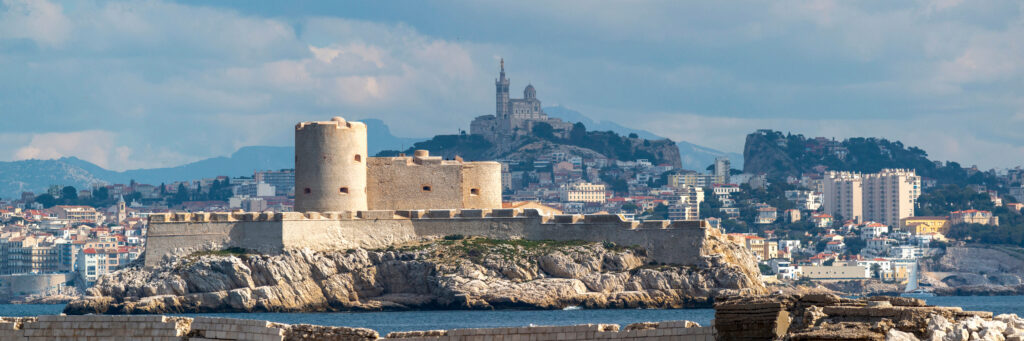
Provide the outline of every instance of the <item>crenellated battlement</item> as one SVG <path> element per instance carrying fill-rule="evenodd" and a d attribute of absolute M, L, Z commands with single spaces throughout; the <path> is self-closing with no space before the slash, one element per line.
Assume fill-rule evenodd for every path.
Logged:
<path fill-rule="evenodd" d="M 300 131 L 309 128 L 324 128 L 347 129 L 357 129 L 366 130 L 367 128 L 365 124 L 361 122 L 350 122 L 340 117 L 335 116 L 329 121 L 319 121 L 301 122 L 295 125 L 295 131 Z"/>
<path fill-rule="evenodd" d="M 572 224 L 581 225 L 608 224 L 619 225 L 625 229 L 681 229 L 706 228 L 704 221 L 675 221 L 663 220 L 631 221 L 618 214 L 598 214 L 543 215 L 539 210 L 531 208 L 515 208 L 513 209 L 487 209 L 403 210 L 381 210 L 330 212 L 280 212 L 276 213 L 254 212 L 239 212 L 157 213 L 149 216 L 149 224 L 190 223 L 246 222 L 320 221 L 325 220 L 343 221 L 412 220 L 438 220 L 442 219 L 459 220 L 490 220 L 525 219 L 539 220 L 540 224 L 551 225 L 563 225 Z"/>

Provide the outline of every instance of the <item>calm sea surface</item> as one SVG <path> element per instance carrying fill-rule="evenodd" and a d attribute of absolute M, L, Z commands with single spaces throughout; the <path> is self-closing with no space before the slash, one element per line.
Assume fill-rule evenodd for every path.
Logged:
<path fill-rule="evenodd" d="M 433 311 L 334 313 L 235 313 L 213 314 L 186 314 L 181 316 L 208 316 L 265 320 L 293 324 L 299 323 L 370 328 L 384 334 L 394 331 L 465 328 L 479 328 L 536 325 L 566 325 L 590 323 L 613 323 L 622 325 L 645 321 L 690 320 L 705 325 L 709 324 L 714 314 L 713 309 L 683 309 L 679 310 L 645 309 L 629 310 L 569 310 L 547 311 L 522 310 L 480 311 Z M 927 299 L 929 304 L 944 306 L 959 306 L 967 310 L 991 311 L 997 314 L 1014 313 L 1024 316 L 1024 296 L 955 297 L 935 297 Z M 0 305 L 0 316 L 27 316 L 57 314 L 63 309 L 63 305 Z"/>

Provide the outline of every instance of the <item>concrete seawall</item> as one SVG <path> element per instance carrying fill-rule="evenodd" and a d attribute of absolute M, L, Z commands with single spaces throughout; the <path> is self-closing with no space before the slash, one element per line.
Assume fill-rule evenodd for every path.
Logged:
<path fill-rule="evenodd" d="M 713 327 L 700 327 L 689 321 L 648 322 L 628 325 L 624 328 L 614 324 L 592 324 L 569 326 L 547 326 L 393 332 L 382 338 L 376 331 L 362 328 L 332 327 L 300 324 L 292 325 L 256 320 L 199 317 L 195 318 L 156 315 L 122 316 L 90 315 L 82 316 L 47 315 L 36 317 L 0 317 L 0 340 L 70 340 L 83 341 L 106 340 L 194 341 L 205 340 L 250 340 L 257 341 L 326 340 L 390 340 L 419 341 L 530 340 L 669 340 L 710 341 L 716 339 Z"/>
<path fill-rule="evenodd" d="M 287 250 L 308 249 L 319 251 L 333 251 L 358 248 L 373 249 L 455 234 L 503 239 L 608 241 L 621 245 L 636 245 L 644 248 L 653 260 L 663 263 L 691 265 L 699 260 L 708 233 L 719 233 L 717 229 L 707 228 L 699 221 L 648 221 L 643 223 L 624 220 L 620 215 L 568 215 L 542 216 L 534 209 L 468 209 L 464 210 L 361 211 L 355 212 L 301 213 L 296 212 L 274 213 L 191 213 L 159 214 L 151 216 L 145 258 L 145 266 L 155 266 L 167 255 L 181 256 L 195 252 L 237 247 L 275 255 Z"/>

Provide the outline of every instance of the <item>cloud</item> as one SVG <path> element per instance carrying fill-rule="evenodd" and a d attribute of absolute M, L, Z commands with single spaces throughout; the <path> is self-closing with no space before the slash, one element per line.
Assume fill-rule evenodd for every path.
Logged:
<path fill-rule="evenodd" d="M 115 134 L 107 131 L 90 130 L 77 132 L 32 134 L 27 144 L 14 151 L 14 160 L 33 159 L 54 159 L 69 156 L 76 156 L 105 168 L 111 167 L 112 163 L 123 163 L 131 153 L 130 148 L 115 146 Z"/>
<path fill-rule="evenodd" d="M 44 0 L 3 0 L 0 4 L 0 39 L 29 39 L 43 46 L 54 47 L 63 43 L 71 32 L 71 26 L 67 18 L 63 15 L 61 6 Z"/>
<path fill-rule="evenodd" d="M 212 3 L 196 6 L 163 1 L 117 1 L 55 5 L 51 2 L 4 0 L 0 13 L 0 134 L 11 142 L 0 148 L 0 161 L 26 156 L 79 155 L 116 168 L 168 166 L 229 153 L 244 145 L 291 145 L 291 126 L 299 120 L 321 120 L 338 114 L 350 119 L 379 118 L 400 136 L 426 136 L 465 129 L 473 117 L 491 112 L 497 59 L 504 56 L 515 89 L 533 82 L 545 104 L 557 103 L 582 110 L 594 119 L 646 127 L 671 137 L 730 151 L 741 150 L 743 134 L 765 126 L 812 135 L 855 134 L 909 140 L 934 154 L 984 166 L 1013 164 L 1021 144 L 1024 80 L 1024 5 L 1013 1 L 974 2 L 870 3 L 827 1 L 771 3 L 747 2 L 733 6 L 679 1 L 613 2 L 595 6 L 583 1 L 492 3 L 480 2 L 410 3 L 397 10 L 381 3 L 309 3 L 301 8 L 284 4 Z M 112 152 L 37 140 L 33 136 L 57 132 L 88 132 Z M 71 140 L 76 136 L 51 136 Z"/>

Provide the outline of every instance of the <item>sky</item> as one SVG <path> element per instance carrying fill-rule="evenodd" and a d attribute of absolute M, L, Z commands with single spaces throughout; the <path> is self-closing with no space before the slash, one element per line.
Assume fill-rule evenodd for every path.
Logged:
<path fill-rule="evenodd" d="M 1024 165 L 1024 1 L 802 1 L 798 2 L 638 1 L 303 1 L 299 2 L 229 1 L 90 1 L 0 0 L 0 161 L 76 156 L 113 170 L 172 166 L 229 153 L 249 145 L 292 145 L 295 122 L 341 116 L 351 120 L 381 118 L 397 136 L 424 137 L 467 130 L 473 117 L 494 113 L 494 80 L 503 57 L 515 98 L 531 82 L 545 106 L 562 105 L 594 118 L 725 151 L 742 152 L 745 135 L 761 128 L 825 137 L 875 136 L 896 140 L 927 150 L 931 158 L 987 168 Z"/>

